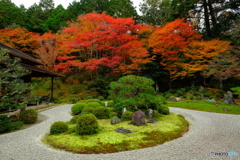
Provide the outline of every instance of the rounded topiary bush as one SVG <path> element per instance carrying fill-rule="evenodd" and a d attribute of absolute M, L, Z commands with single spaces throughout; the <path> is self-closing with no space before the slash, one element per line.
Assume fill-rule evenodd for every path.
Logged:
<path fill-rule="evenodd" d="M 77 115 L 81 113 L 83 109 L 86 105 L 87 104 L 83 103 L 79 102 L 79 103 L 74 104 L 71 109 L 72 113 L 75 115 Z"/>
<path fill-rule="evenodd" d="M 88 107 L 92 107 L 96 108 L 97 107 L 101 107 L 102 105 L 100 103 L 96 102 L 89 102 L 85 105 Z"/>
<path fill-rule="evenodd" d="M 170 113 L 169 108 L 167 107 L 158 107 L 157 110 L 158 112 L 165 115 L 169 115 Z"/>
<path fill-rule="evenodd" d="M 103 96 L 100 96 L 99 95 L 98 100 L 103 101 L 104 99 L 104 97 Z"/>
<path fill-rule="evenodd" d="M 70 121 L 71 124 L 75 124 L 76 123 L 78 118 L 79 118 L 79 115 L 76 115 L 72 117 Z"/>
<path fill-rule="evenodd" d="M 93 112 L 94 115 L 99 119 L 106 119 L 110 118 L 110 113 L 108 108 L 106 107 L 97 107 L 99 108 L 95 108 Z"/>
<path fill-rule="evenodd" d="M 58 134 L 66 132 L 68 130 L 68 126 L 65 122 L 61 121 L 58 121 L 54 123 L 51 125 L 50 132 L 50 134 Z"/>
<path fill-rule="evenodd" d="M 90 99 L 86 100 L 86 103 L 95 102 L 96 102 L 100 104 L 101 104 L 101 100 L 97 99 Z"/>
<path fill-rule="evenodd" d="M 123 113 L 121 117 L 122 122 L 123 121 L 127 121 L 132 120 L 132 118 L 134 114 L 135 113 L 127 111 Z"/>
<path fill-rule="evenodd" d="M 80 135 L 89 135 L 97 133 L 99 129 L 99 125 L 96 118 L 93 114 L 86 114 L 79 116 L 79 117 L 77 121 L 76 132 L 76 133 Z"/>
<path fill-rule="evenodd" d="M 114 107 L 114 102 L 115 101 L 111 100 L 109 102 L 108 100 L 107 107 Z"/>
<path fill-rule="evenodd" d="M 38 113 L 36 111 L 32 109 L 27 109 L 29 110 L 25 110 L 20 113 L 19 120 L 24 122 L 26 124 L 34 124 L 37 120 L 38 117 Z"/>
<path fill-rule="evenodd" d="M 87 106 L 83 108 L 82 112 L 94 113 L 92 112 L 96 109 L 93 107 L 89 107 Z"/>

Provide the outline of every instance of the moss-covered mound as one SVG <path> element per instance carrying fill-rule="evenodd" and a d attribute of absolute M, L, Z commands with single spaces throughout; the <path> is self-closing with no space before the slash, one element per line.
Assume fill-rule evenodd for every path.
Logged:
<path fill-rule="evenodd" d="M 155 119 L 159 121 L 156 123 L 150 123 L 145 126 L 135 126 L 129 123 L 131 121 L 125 121 L 111 126 L 109 119 L 97 120 L 100 128 L 98 133 L 91 135 L 78 135 L 74 130 L 77 124 L 69 124 L 69 131 L 58 135 L 46 135 L 43 142 L 48 144 L 56 148 L 76 153 L 90 154 L 91 153 L 110 153 L 122 151 L 133 150 L 138 149 L 155 146 L 177 138 L 182 136 L 188 130 L 189 124 L 184 118 L 185 117 L 172 113 L 169 115 L 162 115 Z M 126 134 L 116 132 L 115 129 L 120 127 L 131 130 L 132 133 Z"/>

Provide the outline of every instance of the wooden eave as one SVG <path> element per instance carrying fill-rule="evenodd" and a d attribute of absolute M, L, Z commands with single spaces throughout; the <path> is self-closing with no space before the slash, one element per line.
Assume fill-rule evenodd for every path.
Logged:
<path fill-rule="evenodd" d="M 6 45 L 0 42 L 0 47 L 8 50 L 8 54 L 13 56 L 16 57 L 20 58 L 24 61 L 28 61 L 33 64 L 36 65 L 43 65 L 43 63 L 28 55 L 16 49 Z"/>
<path fill-rule="evenodd" d="M 34 66 L 22 63 L 21 64 L 24 68 L 32 71 L 33 72 L 29 75 L 32 77 L 63 77 L 63 76 L 54 72 L 49 71 L 43 68 L 41 68 Z"/>
<path fill-rule="evenodd" d="M 10 56 L 15 57 L 21 58 L 21 64 L 24 68 L 32 71 L 32 73 L 31 74 L 26 76 L 27 77 L 63 77 L 63 76 L 54 72 L 49 71 L 43 68 L 37 67 L 43 65 L 43 63 L 28 55 L 18 50 L 8 46 L 0 42 L 0 48 L 6 49 L 9 52 L 7 52 Z M 0 65 L 4 65 L 3 61 L 2 64 L 0 61 Z"/>

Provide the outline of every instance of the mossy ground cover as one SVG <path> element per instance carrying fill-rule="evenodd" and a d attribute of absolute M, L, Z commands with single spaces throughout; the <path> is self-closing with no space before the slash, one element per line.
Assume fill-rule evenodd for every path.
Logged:
<path fill-rule="evenodd" d="M 201 100 L 197 101 L 191 101 L 173 102 L 168 102 L 167 106 L 171 107 L 175 107 L 187 109 L 203 111 L 212 112 L 220 113 L 233 114 L 240 114 L 240 105 L 232 105 L 224 103 L 215 103 L 200 101 Z"/>
<path fill-rule="evenodd" d="M 87 135 L 83 136 L 77 135 L 74 131 L 75 124 L 69 124 L 69 131 L 65 133 L 57 135 L 46 135 L 42 142 L 49 144 L 55 148 L 62 149 L 70 152 L 87 154 L 94 153 L 110 153 L 129 150 L 133 150 L 143 148 L 155 146 L 166 142 L 182 136 L 188 129 L 189 124 L 182 116 L 172 113 L 169 115 L 163 115 L 157 118 L 158 122 L 154 124 L 149 124 L 145 126 L 135 126 L 128 123 L 131 121 L 125 121 L 115 125 L 110 125 L 110 119 L 98 120 L 100 127 L 99 133 L 92 135 Z M 122 127 L 126 129 L 130 129 L 133 133 L 125 134 L 119 133 L 114 130 L 119 127 Z"/>

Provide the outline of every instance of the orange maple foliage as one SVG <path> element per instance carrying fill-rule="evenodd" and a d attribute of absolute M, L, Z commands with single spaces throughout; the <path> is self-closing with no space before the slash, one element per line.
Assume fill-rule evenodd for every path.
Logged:
<path fill-rule="evenodd" d="M 39 34 L 37 33 L 29 32 L 27 29 L 23 28 L 17 28 L 15 29 L 8 28 L 0 30 L 0 42 L 1 42 L 12 47 L 21 51 L 32 56 L 36 56 L 34 52 L 35 49 L 38 48 L 39 44 L 37 40 L 37 39 L 39 36 Z"/>
<path fill-rule="evenodd" d="M 131 18 L 114 18 L 110 16 L 105 14 L 90 13 L 83 16 L 78 16 L 78 22 L 70 23 L 68 27 L 64 28 L 60 34 L 65 35 L 62 37 L 66 37 L 64 43 L 68 45 L 68 48 L 80 53 L 79 58 L 78 56 L 79 61 L 74 60 L 74 66 L 84 68 L 91 71 L 99 69 L 102 66 L 107 66 L 111 68 L 116 72 L 129 73 L 129 70 L 135 70 L 141 67 L 141 64 L 149 62 L 147 51 L 142 45 L 139 40 L 138 36 L 134 34 L 140 29 L 141 25 L 137 25 Z M 58 69 L 58 64 L 55 68 Z"/>
<path fill-rule="evenodd" d="M 39 36 L 37 40 L 40 45 L 39 48 L 35 49 L 35 53 L 37 54 L 40 61 L 43 62 L 45 68 L 52 71 L 54 70 L 54 67 L 56 64 L 57 57 L 61 55 L 64 55 L 66 49 L 65 49 L 61 39 L 58 34 L 48 33 L 46 33 L 41 36 Z"/>
<path fill-rule="evenodd" d="M 162 65 L 166 66 L 169 61 L 175 60 L 179 58 L 178 52 L 179 53 L 180 52 L 186 47 L 194 40 L 201 38 L 201 36 L 194 28 L 190 23 L 186 23 L 185 24 L 184 19 L 176 19 L 175 21 L 167 23 L 163 26 L 156 29 L 150 37 L 149 40 L 150 46 L 153 47 L 153 52 L 162 56 L 163 60 Z"/>
<path fill-rule="evenodd" d="M 220 54 L 224 54 L 229 52 L 230 44 L 231 43 L 227 41 L 223 41 L 216 39 L 212 39 L 214 40 L 206 41 L 202 41 L 204 40 L 198 41 L 194 41 L 187 47 L 183 50 L 184 56 L 183 58 L 184 60 L 178 63 L 177 63 L 180 67 L 181 65 L 182 72 L 178 73 L 177 72 L 176 70 L 172 72 L 173 75 L 182 76 L 182 77 L 187 76 L 192 76 L 197 72 L 201 72 L 205 70 L 208 66 L 209 61 L 214 57 L 220 55 Z"/>

